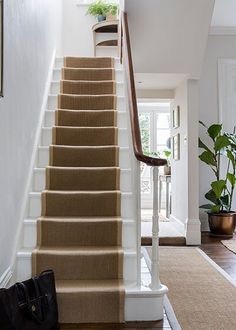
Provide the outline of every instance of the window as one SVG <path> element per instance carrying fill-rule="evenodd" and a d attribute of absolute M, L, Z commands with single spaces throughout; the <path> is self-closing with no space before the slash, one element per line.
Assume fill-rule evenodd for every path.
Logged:
<path fill-rule="evenodd" d="M 170 103 L 148 103 L 138 102 L 139 115 L 139 119 L 141 134 L 142 144 L 144 153 L 155 156 L 163 156 L 163 151 L 168 149 L 168 141 L 170 137 Z M 141 185 L 142 201 L 143 207 L 151 207 L 152 191 L 152 178 L 151 167 L 143 164 L 141 166 Z"/>

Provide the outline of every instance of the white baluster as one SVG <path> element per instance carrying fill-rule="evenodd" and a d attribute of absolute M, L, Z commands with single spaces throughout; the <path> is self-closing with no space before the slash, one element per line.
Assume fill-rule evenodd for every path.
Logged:
<path fill-rule="evenodd" d="M 159 275 L 159 221 L 158 192 L 159 170 L 160 169 L 156 166 L 154 167 L 153 168 L 153 206 L 152 227 L 152 275 L 151 287 L 154 291 L 159 289 L 161 285 Z"/>

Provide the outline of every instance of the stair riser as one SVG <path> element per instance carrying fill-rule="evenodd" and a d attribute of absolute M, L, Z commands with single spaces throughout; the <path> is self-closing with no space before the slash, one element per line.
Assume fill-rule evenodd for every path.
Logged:
<path fill-rule="evenodd" d="M 48 99 L 48 103 L 47 108 L 49 110 L 56 110 L 58 108 L 58 104 L 57 95 L 49 95 Z M 125 107 L 125 101 L 124 97 L 117 97 L 117 110 L 120 111 L 124 111 Z M 87 109 L 90 110 L 92 109 Z M 111 110 L 113 109 L 108 109 Z M 85 108 L 84 110 L 86 110 Z"/>
<path fill-rule="evenodd" d="M 121 217 L 124 219 L 132 219 L 133 217 L 133 213 L 134 207 L 133 202 L 133 198 L 132 194 L 128 193 L 123 193 L 121 196 Z M 28 211 L 29 218 L 36 218 L 40 216 L 41 216 L 41 193 L 30 193 L 29 196 L 29 213 Z"/>
<path fill-rule="evenodd" d="M 64 64 L 64 59 L 62 58 L 56 58 L 55 63 L 55 68 L 58 69 L 62 68 Z M 121 67 L 120 60 L 117 58 L 115 58 L 115 69 L 121 69 L 122 65 Z M 103 35 L 106 35 L 104 32 Z"/>
<path fill-rule="evenodd" d="M 44 168 L 49 165 L 49 148 L 47 147 L 40 147 L 38 151 L 38 154 L 37 167 L 42 168 Z M 130 160 L 129 149 L 127 148 L 122 148 L 120 149 L 119 158 L 120 158 L 119 163 L 120 168 L 123 169 L 130 168 Z"/>
<path fill-rule="evenodd" d="M 20 282 L 32 277 L 31 264 L 31 252 L 19 252 L 17 256 L 17 281 Z M 125 281 L 135 281 L 136 277 L 136 254 L 134 253 L 125 253 L 124 255 L 124 259 L 123 263 L 124 271 L 123 275 Z"/>
<path fill-rule="evenodd" d="M 51 127 L 55 125 L 55 110 L 45 111 L 44 127 Z M 127 116 L 126 112 L 122 111 L 119 111 L 117 114 L 117 126 L 120 128 L 127 128 Z"/>
<path fill-rule="evenodd" d="M 99 46 L 101 47 L 96 47 L 96 56 L 101 57 L 106 56 L 117 57 L 119 52 L 119 50 L 117 46 Z"/>
<path fill-rule="evenodd" d="M 123 83 L 124 79 L 123 78 L 123 70 L 116 70 L 115 74 L 115 78 L 117 83 Z M 54 69 L 53 71 L 53 75 L 52 80 L 55 81 L 60 81 L 61 79 L 61 69 Z"/>
<path fill-rule="evenodd" d="M 133 221 L 123 221 L 122 230 L 122 246 L 124 250 L 129 249 L 134 247 L 136 243 L 135 226 L 135 222 Z M 34 248 L 36 247 L 37 239 L 37 227 L 36 220 L 25 220 L 24 223 L 24 248 Z"/>
<path fill-rule="evenodd" d="M 52 144 L 52 128 L 42 128 L 41 143 L 42 146 L 48 146 Z M 128 147 L 128 134 L 127 129 L 119 129 L 118 132 L 118 145 L 121 147 Z"/>
<path fill-rule="evenodd" d="M 53 94 L 60 94 L 60 82 L 52 82 L 50 91 L 52 95 Z M 123 97 L 124 95 L 124 84 L 120 83 L 117 83 L 116 86 L 116 94 L 119 98 L 119 96 Z"/>
<path fill-rule="evenodd" d="M 35 192 L 40 192 L 45 189 L 45 169 L 37 169 L 33 171 L 35 172 L 34 173 L 32 187 L 32 191 Z M 131 171 L 129 170 L 121 170 L 121 176 L 120 180 L 121 180 L 120 184 L 120 188 L 122 192 L 129 192 L 132 190 L 131 181 Z"/>

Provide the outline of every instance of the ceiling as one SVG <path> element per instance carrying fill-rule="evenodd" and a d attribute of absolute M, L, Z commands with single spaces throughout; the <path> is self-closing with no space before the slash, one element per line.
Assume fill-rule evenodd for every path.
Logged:
<path fill-rule="evenodd" d="M 184 74 L 168 74 L 148 73 L 136 73 L 135 75 L 136 87 L 138 89 L 151 89 L 149 90 L 156 89 L 154 90 L 173 89 L 177 87 L 186 77 L 186 75 Z"/>
<path fill-rule="evenodd" d="M 225 27 L 236 27 L 236 0 L 216 0 L 212 19 L 212 26 Z"/>

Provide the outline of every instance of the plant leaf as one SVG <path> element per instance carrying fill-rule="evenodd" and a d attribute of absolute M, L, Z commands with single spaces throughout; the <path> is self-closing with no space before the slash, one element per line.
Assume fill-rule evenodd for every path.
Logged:
<path fill-rule="evenodd" d="M 222 129 L 222 125 L 218 124 L 215 124 L 211 125 L 208 129 L 208 133 L 210 137 L 214 140 L 215 140 L 215 139 L 220 133 Z"/>
<path fill-rule="evenodd" d="M 230 183 L 231 183 L 232 187 L 234 187 L 236 182 L 236 178 L 234 174 L 230 173 L 227 173 L 227 178 Z"/>
<path fill-rule="evenodd" d="M 211 151 L 204 151 L 199 157 L 201 161 L 205 162 L 208 165 L 216 166 L 216 162 L 213 154 Z"/>
<path fill-rule="evenodd" d="M 233 151 L 227 150 L 227 156 L 230 161 L 231 161 L 233 166 L 235 166 L 235 158 L 233 153 L 231 152 Z"/>
<path fill-rule="evenodd" d="M 209 148 L 204 144 L 200 138 L 199 137 L 198 144 L 199 148 L 204 149 L 207 151 L 211 152 L 213 154 Z"/>
<path fill-rule="evenodd" d="M 218 136 L 216 139 L 214 148 L 216 151 L 220 151 L 221 149 L 225 148 L 230 145 L 230 141 L 229 140 L 226 136 L 222 135 L 223 136 Z"/>
<path fill-rule="evenodd" d="M 200 124 L 204 127 L 208 129 L 208 127 L 201 121 L 199 121 L 199 125 Z"/>
<path fill-rule="evenodd" d="M 203 205 L 202 205 L 198 208 L 207 209 L 211 209 L 213 205 L 211 204 L 205 204 Z"/>
<path fill-rule="evenodd" d="M 227 206 L 229 206 L 229 195 L 227 194 L 228 195 L 224 195 L 224 196 L 220 198 L 220 200 L 223 206 L 229 207 Z"/>
<path fill-rule="evenodd" d="M 205 194 L 205 198 L 215 204 L 218 204 L 218 201 L 215 194 L 213 190 L 212 189 Z"/>
<path fill-rule="evenodd" d="M 211 183 L 212 190 L 214 191 L 216 198 L 216 199 L 220 199 L 221 195 L 223 191 L 226 187 L 226 184 L 224 180 L 218 180 L 220 181 L 215 181 Z"/>
<path fill-rule="evenodd" d="M 211 212 L 214 213 L 220 213 L 220 207 L 221 209 L 220 205 L 213 205 L 211 209 Z"/>

